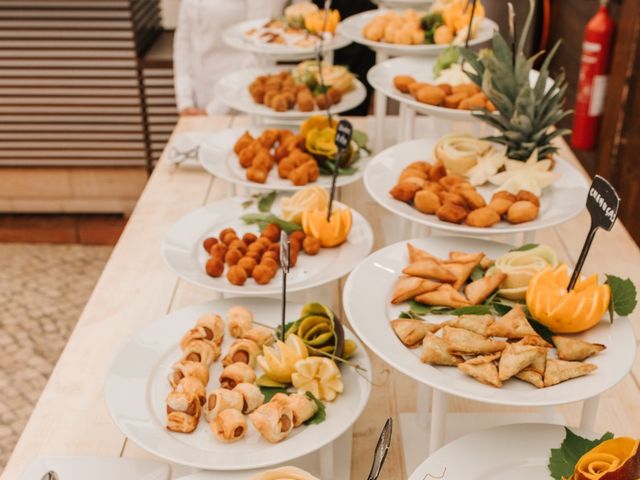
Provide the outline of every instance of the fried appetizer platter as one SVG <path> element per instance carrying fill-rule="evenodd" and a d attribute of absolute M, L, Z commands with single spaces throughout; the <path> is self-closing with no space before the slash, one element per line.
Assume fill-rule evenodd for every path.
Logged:
<path fill-rule="evenodd" d="M 414 77 L 407 75 L 398 75 L 393 78 L 394 87 L 402 93 L 410 95 L 418 102 L 426 104 L 445 108 L 461 110 L 469 110 L 484 109 L 492 112 L 496 110 L 495 107 L 478 86 L 471 82 L 455 85 L 444 83 L 433 84 L 426 82 L 418 82 Z"/>
<path fill-rule="evenodd" d="M 596 370 L 597 366 L 583 361 L 605 350 L 605 346 L 568 336 L 552 335 L 547 342 L 533 326 L 527 315 L 527 307 L 521 303 L 500 303 L 502 316 L 497 315 L 498 308 L 491 303 L 508 275 L 494 267 L 494 263 L 482 253 L 450 252 L 449 258 L 441 259 L 408 243 L 408 264 L 398 279 L 390 300 L 393 305 L 411 302 L 409 311 L 390 321 L 390 325 L 399 340 L 408 348 L 421 349 L 420 360 L 431 365 L 454 367 L 478 381 L 494 387 L 500 387 L 511 379 L 529 383 L 538 388 L 551 387 L 559 383 L 588 374 Z M 428 314 L 448 315 L 447 320 L 432 324 L 421 317 Z"/>
<path fill-rule="evenodd" d="M 303 309 L 301 318 L 290 326 L 285 342 L 276 339 L 274 330 L 255 323 L 252 312 L 240 305 L 231 307 L 226 315 L 226 323 L 219 314 L 209 313 L 199 318 L 193 328 L 185 332 L 179 343 L 182 352 L 181 359 L 173 365 L 168 377 L 171 390 L 166 398 L 166 426 L 169 431 L 188 434 L 196 431 L 203 416 L 215 440 L 224 443 L 242 441 L 252 426 L 267 442 L 276 443 L 285 440 L 293 430 L 307 424 L 322 408 L 322 418 L 314 422 L 319 424 L 325 416 L 323 401 L 333 401 L 343 389 L 340 372 L 334 361 L 323 353 L 346 357 L 355 351 L 355 343 L 345 339 L 339 321 L 328 308 L 320 304 L 308 304 Z M 226 331 L 234 339 L 225 352 L 220 352 Z M 219 359 L 222 363 L 220 373 L 214 378 L 210 370 Z M 307 329 L 312 323 L 316 329 Z"/>

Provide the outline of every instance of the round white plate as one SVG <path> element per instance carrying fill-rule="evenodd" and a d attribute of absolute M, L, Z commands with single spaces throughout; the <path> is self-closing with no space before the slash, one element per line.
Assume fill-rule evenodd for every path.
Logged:
<path fill-rule="evenodd" d="M 366 45 L 376 51 L 382 52 L 392 56 L 412 55 L 429 56 L 437 56 L 450 45 L 425 44 L 419 45 L 400 45 L 382 42 L 377 42 L 366 39 L 362 33 L 365 26 L 374 18 L 389 12 L 385 9 L 377 9 L 368 11 L 354 15 L 343 20 L 338 26 L 338 32 L 353 41 L 360 44 Z M 497 24 L 489 19 L 485 18 L 479 27 L 476 37 L 468 42 L 471 47 L 486 42 L 492 38 L 494 31 L 498 30 Z"/>
<path fill-rule="evenodd" d="M 500 388 L 485 385 L 471 378 L 453 367 L 433 366 L 421 363 L 420 358 L 421 348 L 409 349 L 403 345 L 393 332 L 389 322 L 398 317 L 401 311 L 408 309 L 408 304 L 392 305 L 390 301 L 396 281 L 402 270 L 408 263 L 407 242 L 403 241 L 374 252 L 350 274 L 344 288 L 344 308 L 351 326 L 365 344 L 391 366 L 420 382 L 452 395 L 486 403 L 517 406 L 541 406 L 558 405 L 590 398 L 613 387 L 627 375 L 635 359 L 636 345 L 632 328 L 627 318 L 618 318 L 611 324 L 605 319 L 595 327 L 577 337 L 590 342 L 601 343 L 608 347 L 605 351 L 586 360 L 598 366 L 598 370 L 589 375 L 567 381 L 551 387 L 539 389 L 525 382 L 510 380 Z M 450 251 L 483 252 L 489 257 L 495 259 L 507 252 L 513 246 L 484 240 L 459 237 L 433 237 L 410 240 L 414 245 L 442 258 L 447 258 Z M 438 323 L 454 317 L 442 315 L 426 316 L 427 321 Z"/>
<path fill-rule="evenodd" d="M 314 115 L 323 114 L 324 110 L 320 110 L 316 107 L 312 112 L 303 112 L 296 109 L 278 112 L 262 104 L 255 103 L 248 90 L 249 84 L 258 76 L 281 71 L 283 69 L 268 69 L 250 68 L 231 73 L 223 77 L 215 85 L 215 96 L 231 108 L 247 114 L 279 120 L 302 120 Z M 338 114 L 353 109 L 362 103 L 366 97 L 366 87 L 358 80 L 354 78 L 354 88 L 345 94 L 344 94 L 340 102 L 330 108 L 332 114 Z"/>
<path fill-rule="evenodd" d="M 191 283 L 223 293 L 248 296 L 279 295 L 282 287 L 282 274 L 280 270 L 267 285 L 259 285 L 250 277 L 243 286 L 232 285 L 226 278 L 227 266 L 222 277 L 215 278 L 208 276 L 205 271 L 205 263 L 209 257 L 201 245 L 206 237 L 217 235 L 223 229 L 229 227 L 234 228 L 240 237 L 248 231 L 259 235 L 258 225 L 247 225 L 239 218 L 245 214 L 258 212 L 255 205 L 245 209 L 242 205 L 249 197 L 233 197 L 210 204 L 193 211 L 182 218 L 170 228 L 163 239 L 161 248 L 163 257 L 171 269 L 182 278 Z M 325 284 L 343 277 L 368 255 L 373 245 L 373 233 L 367 221 L 356 211 L 352 209 L 352 229 L 346 242 L 337 248 L 323 248 L 313 257 L 300 252 L 296 266 L 291 269 L 287 277 L 287 291 L 293 292 L 307 289 Z M 275 199 L 271 212 L 280 215 L 279 199 Z M 339 209 L 347 207 L 336 201 L 333 206 Z"/>
<path fill-rule="evenodd" d="M 326 422 L 295 429 L 286 440 L 273 445 L 263 439 L 248 420 L 249 429 L 245 438 L 232 444 L 224 444 L 215 439 L 203 418 L 193 434 L 172 433 L 166 429 L 165 399 L 170 390 L 167 378 L 172 364 L 180 358 L 179 340 L 186 331 L 193 326 L 200 315 L 213 311 L 224 317 L 231 306 L 240 304 L 253 311 L 263 324 L 278 326 L 281 318 L 281 302 L 276 300 L 243 298 L 222 300 L 186 307 L 161 318 L 143 329 L 116 355 L 108 371 L 105 382 L 106 403 L 114 421 L 125 435 L 153 454 L 170 461 L 199 468 L 215 470 L 243 470 L 268 466 L 288 461 L 316 450 L 336 439 L 356 421 L 367 403 L 371 387 L 369 381 L 356 373 L 354 369 L 341 367 L 345 392 L 332 403 L 326 403 Z M 345 328 L 345 336 L 357 342 L 359 348 L 353 360 L 371 373 L 371 366 L 364 348 L 353 334 Z M 208 391 L 218 386 L 217 380 L 222 369 L 221 360 L 212 366 Z M 297 319 L 302 306 L 288 303 L 287 318 L 290 322 Z M 224 355 L 234 339 L 227 334 L 221 348 Z"/>
<path fill-rule="evenodd" d="M 222 32 L 222 39 L 228 45 L 236 49 L 269 57 L 274 60 L 293 61 L 311 58 L 315 58 L 316 54 L 316 47 L 302 47 L 289 45 L 258 43 L 244 33 L 254 28 L 259 28 L 265 25 L 269 20 L 268 18 L 262 18 L 243 22 L 233 25 Z M 351 43 L 351 40 L 341 35 L 336 34 L 330 40 L 325 42 L 324 51 L 327 52 L 342 48 Z"/>
<path fill-rule="evenodd" d="M 472 433 L 457 439 L 438 450 L 424 461 L 410 476 L 408 480 L 420 480 L 440 478 L 444 479 L 487 480 L 543 480 L 552 478 L 547 466 L 552 448 L 558 448 L 566 436 L 562 425 L 535 424 L 516 424 L 497 427 Z M 570 429 L 585 438 L 595 439 L 597 435 L 591 433 Z"/>
<path fill-rule="evenodd" d="M 208 136 L 206 143 L 201 146 L 198 157 L 203 167 L 213 175 L 226 181 L 254 189 L 285 191 L 297 191 L 308 186 L 297 186 L 287 179 L 280 178 L 275 167 L 268 174 L 267 181 L 263 184 L 252 182 L 246 179 L 246 169 L 242 168 L 236 155 L 233 151 L 233 147 L 236 141 L 245 131 L 249 131 L 253 137 L 257 137 L 266 129 L 275 127 L 270 126 L 256 126 L 244 128 L 235 128 L 222 130 Z M 352 166 L 358 169 L 352 175 L 339 175 L 336 180 L 336 186 L 341 187 L 354 183 L 362 178 L 367 164 L 371 157 L 364 152 L 361 158 Z M 328 175 L 320 175 L 317 181 L 308 185 L 318 185 L 330 191 L 332 177 Z M 283 128 L 291 129 L 291 126 Z"/>
<path fill-rule="evenodd" d="M 396 89 L 393 82 L 394 77 L 398 75 L 408 75 L 414 77 L 418 82 L 435 83 L 433 68 L 436 59 L 432 57 L 397 57 L 380 63 L 372 67 L 367 74 L 367 80 L 376 90 L 391 98 L 407 105 L 419 113 L 454 121 L 479 121 L 470 110 L 461 110 L 431 105 L 419 102 L 409 94 L 405 94 Z M 530 74 L 530 83 L 535 84 L 540 72 L 532 70 Z M 549 79 L 547 83 L 547 89 L 553 85 L 553 81 Z"/>
<path fill-rule="evenodd" d="M 503 220 L 491 227 L 481 228 L 441 221 L 436 216 L 422 213 L 409 204 L 394 199 L 389 192 L 396 183 L 402 169 L 409 164 L 418 160 L 433 162 L 432 153 L 436 140 L 421 139 L 398 144 L 381 152 L 370 161 L 364 173 L 364 181 L 366 189 L 376 202 L 388 210 L 409 220 L 437 229 L 463 234 L 470 234 L 475 236 L 533 231 L 551 227 L 567 221 L 581 212 L 585 206 L 589 186 L 583 174 L 567 161 L 557 157 L 554 171 L 558 174 L 557 180 L 550 186 L 545 188 L 540 198 L 540 212 L 538 218 L 529 222 L 518 224 L 511 224 Z M 487 184 L 475 188 L 488 202 L 493 193 L 498 187 L 491 184 Z"/>

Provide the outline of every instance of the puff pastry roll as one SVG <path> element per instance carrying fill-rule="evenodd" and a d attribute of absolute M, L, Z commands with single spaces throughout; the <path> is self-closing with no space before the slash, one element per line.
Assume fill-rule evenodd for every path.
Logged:
<path fill-rule="evenodd" d="M 268 403 L 264 404 L 248 416 L 251 422 L 261 435 L 268 441 L 272 443 L 278 443 L 287 437 L 293 428 L 293 415 L 287 401 L 272 401 Z"/>
<path fill-rule="evenodd" d="M 243 398 L 242 413 L 247 414 L 252 412 L 264 403 L 264 396 L 259 387 L 251 383 L 240 383 L 231 391 L 240 393 Z"/>
<path fill-rule="evenodd" d="M 242 338 L 244 334 L 252 328 L 253 324 L 253 315 L 251 311 L 241 306 L 234 306 L 227 312 L 227 324 L 230 335 L 235 338 Z"/>
<path fill-rule="evenodd" d="M 193 395 L 198 398 L 201 405 L 204 405 L 206 398 L 206 392 L 205 387 L 199 379 L 192 376 L 188 376 L 181 379 L 175 388 L 175 392 L 189 394 Z"/>
<path fill-rule="evenodd" d="M 213 421 L 223 410 L 232 409 L 242 411 L 244 402 L 242 394 L 236 391 L 220 388 L 218 388 L 210 393 L 207 397 L 205 405 L 205 417 L 208 422 Z"/>
<path fill-rule="evenodd" d="M 167 428 L 172 431 L 184 433 L 190 433 L 194 431 L 197 426 L 201 411 L 201 406 L 198 398 L 194 395 L 189 393 L 172 391 L 166 398 L 167 424 Z"/>
<path fill-rule="evenodd" d="M 277 402 L 280 398 L 276 399 L 276 397 L 285 397 L 281 399 L 287 402 L 292 411 L 294 427 L 298 427 L 315 415 L 318 409 L 316 403 L 304 394 L 299 393 L 295 393 L 290 395 L 281 394 L 277 394 L 273 397 Z"/>
<path fill-rule="evenodd" d="M 180 344 L 183 351 L 187 344 L 193 340 L 202 340 L 219 345 L 221 344 L 224 336 L 224 322 L 220 316 L 213 314 L 206 314 L 198 319 L 195 327 L 189 330 L 182 338 Z"/>
<path fill-rule="evenodd" d="M 247 423 L 245 417 L 240 411 L 233 409 L 227 409 L 219 413 L 214 420 L 209 423 L 211 431 L 218 440 L 225 443 L 229 443 L 237 441 L 241 439 L 245 436 L 247 429 Z"/>
<path fill-rule="evenodd" d="M 182 378 L 191 376 L 197 378 L 205 387 L 208 383 L 209 379 L 209 368 L 201 363 L 191 361 L 181 360 L 173 365 L 173 371 L 169 376 L 169 382 L 174 389 L 182 379 Z"/>
<path fill-rule="evenodd" d="M 244 334 L 242 338 L 254 341 L 259 347 L 273 343 L 274 339 L 274 334 L 272 330 L 266 327 L 256 325 L 246 332 Z"/>
<path fill-rule="evenodd" d="M 233 363 L 239 362 L 247 364 L 252 368 L 255 368 L 256 364 L 256 359 L 260 352 L 260 348 L 254 341 L 246 339 L 240 339 L 233 342 L 226 356 L 224 357 L 222 362 L 225 367 Z"/>
<path fill-rule="evenodd" d="M 183 355 L 182 360 L 192 361 L 201 363 L 208 367 L 215 362 L 220 355 L 220 348 L 217 344 L 202 340 L 192 340 L 186 344 L 183 350 Z"/>
<path fill-rule="evenodd" d="M 221 373 L 219 379 L 221 387 L 227 389 L 233 389 L 237 385 L 241 383 L 255 383 L 256 378 L 255 370 L 245 363 L 240 362 L 236 362 L 225 367 Z"/>

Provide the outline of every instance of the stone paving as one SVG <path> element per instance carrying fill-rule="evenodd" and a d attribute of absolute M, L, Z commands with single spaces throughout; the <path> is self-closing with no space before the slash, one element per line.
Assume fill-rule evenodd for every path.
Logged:
<path fill-rule="evenodd" d="M 0 474 L 5 465 L 54 366 L 112 250 L 109 246 L 29 244 L 0 244 Z"/>

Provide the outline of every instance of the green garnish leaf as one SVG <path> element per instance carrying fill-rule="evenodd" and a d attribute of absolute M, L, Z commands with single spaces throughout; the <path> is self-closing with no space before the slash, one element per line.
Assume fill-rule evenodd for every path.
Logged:
<path fill-rule="evenodd" d="M 591 440 L 575 435 L 572 431 L 565 427 L 566 436 L 559 448 L 551 449 L 548 466 L 550 472 L 553 479 L 560 480 L 571 477 L 574 473 L 576 462 L 585 454 L 603 442 L 614 437 L 610 431 L 606 433 L 600 438 L 595 440 Z"/>
<path fill-rule="evenodd" d="M 363 149 L 367 147 L 369 139 L 368 136 L 365 132 L 358 130 L 354 130 L 352 134 L 352 141 L 355 142 L 358 147 L 363 148 Z"/>
<path fill-rule="evenodd" d="M 479 305 L 460 307 L 455 309 L 450 312 L 451 315 L 461 316 L 462 315 L 485 315 L 491 313 L 491 305 L 487 304 L 488 305 Z"/>
<path fill-rule="evenodd" d="M 279 393 L 289 394 L 286 387 L 259 387 L 262 393 L 265 397 L 264 402 L 265 403 L 269 402 L 273 397 L 275 395 Z"/>
<path fill-rule="evenodd" d="M 426 315 L 430 313 L 432 309 L 432 307 L 416 301 L 411 299 L 409 303 L 411 312 L 412 312 L 418 315 Z"/>
<path fill-rule="evenodd" d="M 609 308 L 611 319 L 613 321 L 613 312 L 620 316 L 627 316 L 633 312 L 637 304 L 637 290 L 630 278 L 625 279 L 612 275 L 607 274 L 605 283 L 610 286 L 611 294 L 611 298 Z"/>
<path fill-rule="evenodd" d="M 244 210 L 248 208 L 253 204 L 253 200 L 251 199 L 245 201 L 241 204 Z"/>
<path fill-rule="evenodd" d="M 485 273 L 484 269 L 478 264 L 474 268 L 470 275 L 471 280 L 474 281 L 478 280 L 484 277 Z"/>
<path fill-rule="evenodd" d="M 304 394 L 315 403 L 317 407 L 317 410 L 313 417 L 303 423 L 306 425 L 317 424 L 323 423 L 326 419 L 326 409 L 324 404 L 311 393 L 308 391 Z"/>
<path fill-rule="evenodd" d="M 414 312 L 410 310 L 408 311 L 404 311 L 399 314 L 399 318 L 408 319 L 424 320 L 423 318 Z"/>
<path fill-rule="evenodd" d="M 528 244 L 523 244 L 523 245 L 517 248 L 509 250 L 512 252 L 517 251 L 527 251 L 535 248 L 539 246 L 538 244 L 532 243 L 526 243 Z"/>
<path fill-rule="evenodd" d="M 275 223 L 288 234 L 293 232 L 302 230 L 301 226 L 295 223 L 286 221 L 273 214 L 267 213 L 250 213 L 242 216 L 241 219 L 247 224 L 258 224 L 261 231 L 270 223 Z"/>
<path fill-rule="evenodd" d="M 454 64 L 459 62 L 460 56 L 459 50 L 457 46 L 451 45 L 440 54 L 437 58 L 433 68 L 434 78 L 437 78 L 443 70 L 450 68 Z"/>
<path fill-rule="evenodd" d="M 512 305 L 505 304 L 500 302 L 493 302 L 492 307 L 495 312 L 500 316 L 504 315 L 510 311 L 512 307 Z"/>
<path fill-rule="evenodd" d="M 266 194 L 260 194 L 258 201 L 258 211 L 265 213 L 270 212 L 273 203 L 277 195 L 277 191 L 273 191 Z"/>

